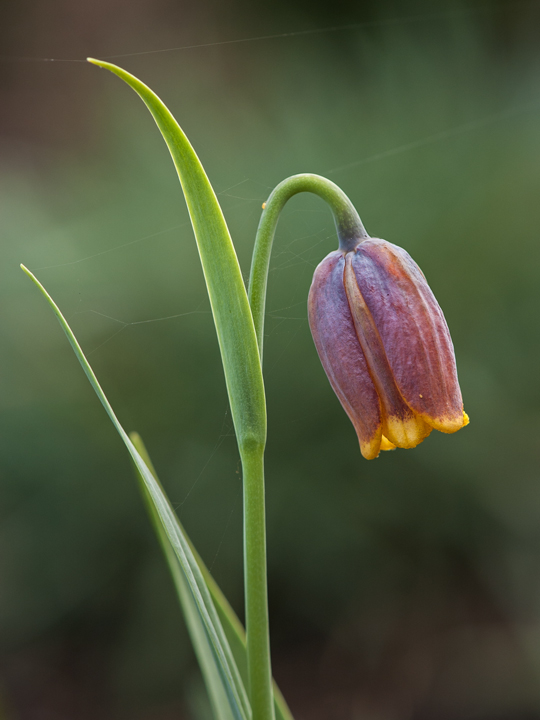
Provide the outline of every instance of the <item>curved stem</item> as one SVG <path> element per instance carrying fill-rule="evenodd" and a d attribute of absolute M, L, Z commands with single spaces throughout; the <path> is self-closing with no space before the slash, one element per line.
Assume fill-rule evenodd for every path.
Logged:
<path fill-rule="evenodd" d="M 316 194 L 328 203 L 333 213 L 339 240 L 339 248 L 345 252 L 351 251 L 364 239 L 369 237 L 356 210 L 349 199 L 339 187 L 329 180 L 321 176 L 313 174 L 298 174 L 288 178 L 277 185 L 264 205 L 255 241 L 250 275 L 248 295 L 254 322 L 260 357 L 262 363 L 264 320 L 268 272 L 274 236 L 281 211 L 288 200 L 295 195 L 302 192 L 310 192 Z"/>
<path fill-rule="evenodd" d="M 273 712 L 268 622 L 266 562 L 265 513 L 263 447 L 256 444 L 249 448 L 241 448 L 244 494 L 244 542 L 246 621 L 249 680 L 249 692 L 254 720 L 272 720 Z M 275 231 L 281 211 L 291 197 L 301 192 L 312 192 L 327 202 L 332 210 L 339 239 L 339 247 L 344 252 L 351 251 L 368 236 L 356 210 L 342 190 L 332 182 L 320 176 L 312 174 L 300 174 L 286 179 L 275 188 L 264 206 L 255 241 L 250 277 L 248 295 L 254 322 L 260 358 L 262 365 L 264 318 L 269 265 Z"/>

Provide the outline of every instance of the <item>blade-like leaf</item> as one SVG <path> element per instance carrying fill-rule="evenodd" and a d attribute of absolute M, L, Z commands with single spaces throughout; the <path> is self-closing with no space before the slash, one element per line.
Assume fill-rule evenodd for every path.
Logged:
<path fill-rule="evenodd" d="M 197 242 L 218 337 L 233 420 L 241 452 L 244 443 L 264 446 L 266 439 L 266 410 L 262 374 L 253 320 L 239 264 L 221 208 L 204 170 L 191 144 L 168 109 L 152 90 L 128 72 L 110 63 L 88 58 L 88 61 L 117 75 L 137 93 L 149 109 L 169 149 L 183 189 Z"/>
<path fill-rule="evenodd" d="M 145 481 L 135 464 L 134 468 L 149 515 L 167 561 L 177 592 L 192 642 L 206 686 L 213 711 L 216 720 L 234 720 L 226 695 L 215 657 L 192 595 L 187 584 L 177 557 L 164 529 L 151 497 L 148 492 Z M 130 433 L 130 438 L 146 465 L 155 477 L 157 483 L 160 484 L 152 464 L 140 437 L 135 433 Z"/>
<path fill-rule="evenodd" d="M 197 562 L 213 600 L 241 676 L 247 687 L 248 677 L 246 641 L 245 630 L 235 612 L 195 548 L 184 528 L 178 520 L 186 539 L 190 545 L 193 555 Z M 179 571 L 177 558 L 171 552 L 170 545 L 159 523 L 153 523 L 161 543 L 177 588 L 180 601 L 184 610 L 188 624 L 190 622 L 184 606 L 184 598 L 182 587 L 178 587 L 177 576 L 182 582 L 182 576 Z M 274 680 L 273 685 L 274 701 L 276 720 L 293 720 L 293 717 L 281 692 Z M 165 494 L 146 448 L 138 433 L 130 433 L 130 437 L 137 450 Z M 146 493 L 142 478 L 135 467 L 139 482 Z M 152 505 L 148 504 L 149 511 L 154 521 L 155 513 Z M 206 683 L 210 696 L 213 691 Z"/>
<path fill-rule="evenodd" d="M 115 73 L 138 94 L 150 111 L 169 149 L 182 186 L 197 242 L 219 342 L 232 416 L 242 461 L 244 494 L 244 542 L 245 598 L 248 651 L 250 700 L 256 720 L 274 720 L 268 624 L 265 517 L 264 512 L 264 449 L 266 441 L 266 409 L 262 372 L 253 318 L 236 255 L 219 203 L 197 156 L 183 132 L 165 105 L 146 85 L 124 70 L 110 63 L 89 59 L 92 63 Z"/>
<path fill-rule="evenodd" d="M 21 265 L 24 272 L 31 278 L 50 304 L 95 392 L 129 451 L 132 460 L 141 476 L 166 536 L 177 559 L 200 620 L 200 626 L 206 634 L 226 695 L 232 717 L 236 720 L 250 720 L 251 712 L 245 688 L 206 584 L 183 531 L 168 500 L 117 418 L 80 346 L 63 315 L 43 286 L 28 269 Z"/>

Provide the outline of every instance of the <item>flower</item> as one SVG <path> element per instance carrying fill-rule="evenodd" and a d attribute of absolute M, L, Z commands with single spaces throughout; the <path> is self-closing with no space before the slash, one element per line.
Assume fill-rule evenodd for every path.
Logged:
<path fill-rule="evenodd" d="M 330 253 L 316 268 L 308 300 L 309 323 L 320 359 L 332 386 L 356 430 L 362 454 L 366 459 L 376 458 L 381 450 L 416 447 L 434 429 L 447 433 L 455 432 L 468 423 L 458 382 L 453 345 L 444 316 L 421 270 L 405 250 L 384 240 L 366 237 L 359 239 L 355 246 Z"/>

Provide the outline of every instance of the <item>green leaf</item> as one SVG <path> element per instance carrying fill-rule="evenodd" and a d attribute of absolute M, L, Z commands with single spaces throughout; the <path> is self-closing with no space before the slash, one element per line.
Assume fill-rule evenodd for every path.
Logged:
<path fill-rule="evenodd" d="M 226 695 L 214 654 L 199 613 L 174 550 L 164 529 L 143 477 L 134 463 L 135 472 L 153 525 L 167 561 L 177 592 L 192 642 L 202 673 L 216 720 L 234 720 Z M 137 433 L 130 433 L 130 438 L 151 473 L 165 495 L 145 447 Z M 199 558 L 194 551 L 194 555 L 199 563 Z"/>
<path fill-rule="evenodd" d="M 244 536 L 245 600 L 248 649 L 250 700 L 254 716 L 259 720 L 274 720 L 268 624 L 264 498 L 264 449 L 266 441 L 266 409 L 262 371 L 253 319 L 236 254 L 219 203 L 197 156 L 183 132 L 165 105 L 146 85 L 124 70 L 110 63 L 89 59 L 93 63 L 112 72 L 123 80 L 139 95 L 150 111 L 169 149 L 182 186 L 197 242 L 219 342 L 230 405 L 242 462 L 244 493 Z"/>
<path fill-rule="evenodd" d="M 214 680 L 219 675 L 223 689 L 223 696 L 220 701 L 227 703 L 230 714 L 221 716 L 219 720 L 231 717 L 235 720 L 250 720 L 251 710 L 244 685 L 211 597 L 189 543 L 176 517 L 173 509 L 158 483 L 118 420 L 80 346 L 67 322 L 59 309 L 42 285 L 28 269 L 21 265 L 22 269 L 33 281 L 50 304 L 95 392 L 125 444 L 142 479 L 163 531 L 175 556 L 191 601 L 187 603 L 189 611 L 198 615 L 197 633 L 206 635 L 209 649 L 214 659 L 216 671 Z"/>
<path fill-rule="evenodd" d="M 246 637 L 244 628 L 233 609 L 198 553 L 182 525 L 178 519 L 179 524 L 197 562 L 211 595 L 243 681 L 247 687 L 248 679 Z M 185 596 L 182 585 L 178 586 L 177 577 L 183 582 L 176 557 L 171 552 L 170 544 L 163 532 L 160 523 L 155 521 L 155 512 L 152 505 L 148 504 L 148 508 L 152 518 L 158 536 L 173 576 L 188 625 L 190 620 L 185 608 Z M 274 703 L 276 720 L 294 720 L 292 715 L 280 690 L 274 680 L 273 685 Z M 130 433 L 130 437 L 137 450 L 161 487 L 155 470 L 141 437 L 136 433 Z M 213 687 L 210 681 L 206 681 L 206 675 L 203 665 L 204 659 L 199 659 L 209 694 L 212 700 Z M 141 477 L 136 467 L 137 476 L 145 494 L 147 494 Z M 192 638 L 195 648 L 197 638 Z"/>
<path fill-rule="evenodd" d="M 199 159 L 182 130 L 168 109 L 152 90 L 128 72 L 110 63 L 88 58 L 89 62 L 111 71 L 127 83 L 140 97 L 148 107 L 169 149 L 182 186 L 197 242 L 218 337 L 233 420 L 241 453 L 243 446 L 264 445 L 266 440 L 266 410 L 262 372 L 252 315 L 235 250 L 219 203 Z"/>

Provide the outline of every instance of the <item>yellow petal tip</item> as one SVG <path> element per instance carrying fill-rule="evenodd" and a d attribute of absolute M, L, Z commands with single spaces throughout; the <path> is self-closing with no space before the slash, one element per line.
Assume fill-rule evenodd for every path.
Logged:
<path fill-rule="evenodd" d="M 380 450 L 385 451 L 395 450 L 396 449 L 396 445 L 391 442 L 383 435 L 382 436 Z"/>
<path fill-rule="evenodd" d="M 366 460 L 376 459 L 379 455 L 381 449 L 383 449 L 384 436 L 381 437 L 381 428 L 379 427 L 371 438 L 367 439 L 358 435 L 361 453 Z"/>
<path fill-rule="evenodd" d="M 431 432 L 431 428 L 420 416 L 411 414 L 408 418 L 402 418 L 395 416 L 386 418 L 385 429 L 387 433 L 387 440 L 392 444 L 397 447 L 405 449 L 410 449 L 415 447 L 423 441 Z"/>

